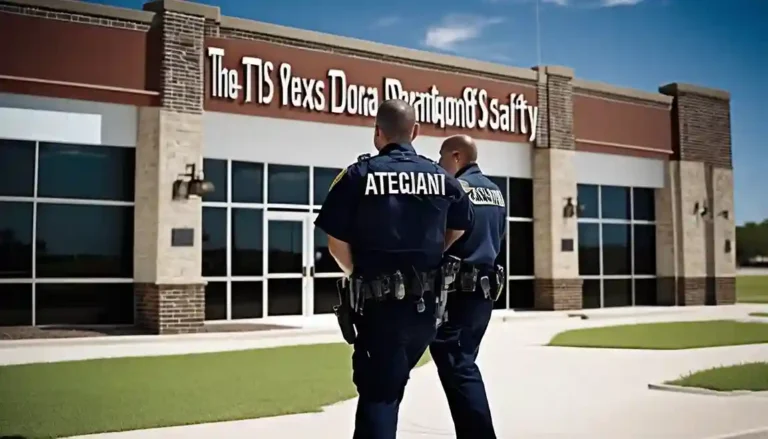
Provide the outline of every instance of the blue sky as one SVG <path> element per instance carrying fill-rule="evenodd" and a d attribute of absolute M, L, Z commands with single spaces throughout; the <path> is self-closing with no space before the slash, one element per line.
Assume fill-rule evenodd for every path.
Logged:
<path fill-rule="evenodd" d="M 684 82 L 728 90 L 732 97 L 732 124 L 736 195 L 736 221 L 740 223 L 768 218 L 768 110 L 768 0 L 540 0 L 541 63 L 563 65 L 574 68 L 578 77 L 651 91 L 668 82 Z M 199 2 L 220 6 L 223 14 L 419 49 L 442 52 L 523 67 L 537 65 L 535 0 L 391 0 L 372 2 L 349 0 L 259 0 L 204 0 Z M 145 2 L 139 0 L 96 0 L 101 3 L 138 8 Z"/>

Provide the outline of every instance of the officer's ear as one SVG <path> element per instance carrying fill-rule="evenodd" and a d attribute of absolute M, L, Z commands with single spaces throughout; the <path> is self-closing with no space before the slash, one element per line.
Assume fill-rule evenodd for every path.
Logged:
<path fill-rule="evenodd" d="M 418 137 L 419 133 L 420 127 L 418 123 L 415 123 L 413 128 L 411 137 L 411 141 L 415 140 Z"/>

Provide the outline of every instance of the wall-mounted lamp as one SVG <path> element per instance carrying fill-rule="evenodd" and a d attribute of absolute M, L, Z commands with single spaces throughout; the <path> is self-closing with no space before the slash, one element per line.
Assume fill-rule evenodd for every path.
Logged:
<path fill-rule="evenodd" d="M 178 200 L 181 199 L 189 199 L 190 196 L 197 196 L 201 197 L 206 194 L 213 192 L 215 189 L 214 185 L 209 181 L 200 178 L 195 164 L 189 164 L 185 166 L 186 172 L 185 174 L 180 174 L 178 179 L 173 184 L 173 198 Z"/>
<path fill-rule="evenodd" d="M 728 218 L 729 220 L 729 211 L 727 210 L 723 210 L 719 212 L 718 215 L 719 216 L 727 220 Z"/>
<path fill-rule="evenodd" d="M 707 203 L 701 203 L 697 201 L 694 205 L 694 209 L 693 214 L 698 216 L 705 217 L 709 212 L 709 210 L 706 204 Z"/>
<path fill-rule="evenodd" d="M 575 216 L 577 207 L 575 203 L 574 202 L 573 197 L 567 197 L 565 200 L 565 205 L 563 209 L 563 217 L 566 218 L 571 218 Z"/>
<path fill-rule="evenodd" d="M 725 247 L 724 249 L 726 254 L 727 254 L 731 253 L 732 249 L 732 242 L 730 239 L 726 239 L 725 242 Z"/>

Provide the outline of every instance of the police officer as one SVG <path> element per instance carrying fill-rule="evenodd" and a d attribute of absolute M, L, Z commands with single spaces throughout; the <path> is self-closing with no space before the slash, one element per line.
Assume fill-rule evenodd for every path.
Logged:
<path fill-rule="evenodd" d="M 474 222 L 471 228 L 447 250 L 448 254 L 458 257 L 462 262 L 447 304 L 447 320 L 439 329 L 436 339 L 429 347 L 448 401 L 458 439 L 469 438 L 483 439 L 496 438 L 489 406 L 481 374 L 476 362 L 480 344 L 489 323 L 494 302 L 500 293 L 504 277 L 503 270 L 495 265 L 506 230 L 506 210 L 503 194 L 495 184 L 484 176 L 477 163 L 477 148 L 472 138 L 465 135 L 449 137 L 442 145 L 440 153 L 440 164 L 450 173 L 460 180 L 473 206 Z"/>
<path fill-rule="evenodd" d="M 379 153 L 372 157 L 365 155 L 337 176 L 315 222 L 316 226 L 328 234 L 328 249 L 349 279 L 349 308 L 354 310 L 354 341 L 353 366 L 353 380 L 359 393 L 354 439 L 395 439 L 399 407 L 411 371 L 436 335 L 436 318 L 439 314 L 442 259 L 446 240 L 455 241 L 471 224 L 473 211 L 459 182 L 436 163 L 418 155 L 411 144 L 419 132 L 414 109 L 403 100 L 387 100 L 377 110 L 373 142 Z"/>

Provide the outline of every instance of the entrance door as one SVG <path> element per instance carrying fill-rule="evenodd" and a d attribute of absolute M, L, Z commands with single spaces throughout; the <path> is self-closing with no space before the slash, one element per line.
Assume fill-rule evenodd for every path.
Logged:
<path fill-rule="evenodd" d="M 312 260 L 313 264 L 311 270 L 312 280 L 312 314 L 327 314 L 333 312 L 332 306 L 339 304 L 339 300 L 336 288 L 337 280 L 343 277 L 343 273 L 328 250 L 328 241 L 326 233 L 314 226 L 314 220 L 318 214 L 312 214 L 310 226 L 313 231 L 312 236 Z"/>
<path fill-rule="evenodd" d="M 312 286 L 311 277 L 314 264 L 311 249 L 311 214 L 299 212 L 273 212 L 267 211 L 267 226 L 265 231 L 266 251 L 266 293 L 265 300 L 266 316 L 307 315 L 311 313 L 312 307 L 309 301 L 312 296 Z"/>

